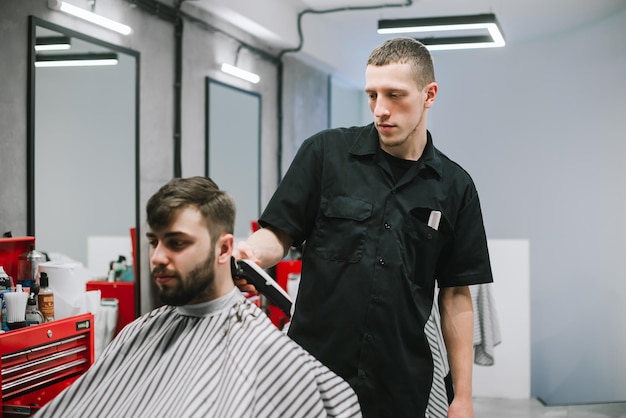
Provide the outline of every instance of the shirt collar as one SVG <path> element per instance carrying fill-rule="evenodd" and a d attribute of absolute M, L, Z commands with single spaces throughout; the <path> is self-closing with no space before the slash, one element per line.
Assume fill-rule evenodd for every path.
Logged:
<path fill-rule="evenodd" d="M 379 138 L 378 133 L 373 123 L 372 123 L 361 130 L 355 142 L 350 149 L 350 153 L 356 156 L 375 156 L 379 149 Z M 420 160 L 425 166 L 429 167 L 437 173 L 441 178 L 442 174 L 442 162 L 439 154 L 433 144 L 431 133 L 427 130 L 427 142 Z"/>

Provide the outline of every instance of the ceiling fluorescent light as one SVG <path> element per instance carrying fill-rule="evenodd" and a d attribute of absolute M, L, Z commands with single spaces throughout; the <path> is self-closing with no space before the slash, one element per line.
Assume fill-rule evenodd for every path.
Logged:
<path fill-rule="evenodd" d="M 48 0 L 48 6 L 52 9 L 61 11 L 90 22 L 125 35 L 129 35 L 133 30 L 128 26 L 91 12 L 63 1 L 57 0 Z"/>
<path fill-rule="evenodd" d="M 118 62 L 117 54 L 113 53 L 88 53 L 86 54 L 48 54 L 44 55 L 40 54 L 36 55 L 35 67 L 61 67 L 84 66 L 105 66 L 116 65 Z"/>
<path fill-rule="evenodd" d="M 465 36 L 453 37 L 431 38 L 422 38 L 424 39 L 416 38 L 421 42 L 431 51 L 461 49 L 476 49 L 480 48 L 497 47 L 493 43 L 492 38 L 487 35 L 485 36 Z"/>
<path fill-rule="evenodd" d="M 45 51 L 62 50 L 66 50 L 71 48 L 71 41 L 69 37 L 65 36 L 52 36 L 50 37 L 38 37 L 36 40 L 35 51 Z"/>
<path fill-rule="evenodd" d="M 482 35 L 459 36 L 449 37 L 430 36 L 420 40 L 426 45 L 429 50 L 459 49 L 505 47 L 505 41 L 496 18 L 494 14 L 482 14 L 480 15 L 457 16 L 405 19 L 394 19 L 378 20 L 378 33 L 383 34 L 412 33 L 431 33 L 454 32 L 459 33 L 459 31 L 484 33 Z"/>
<path fill-rule="evenodd" d="M 242 69 L 238 67 L 226 63 L 222 63 L 221 70 L 223 72 L 256 84 L 260 81 L 260 77 L 256 74 Z"/>

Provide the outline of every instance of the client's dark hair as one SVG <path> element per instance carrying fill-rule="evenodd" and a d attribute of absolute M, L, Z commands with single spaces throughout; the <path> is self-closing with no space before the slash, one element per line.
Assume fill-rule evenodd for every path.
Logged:
<path fill-rule="evenodd" d="M 187 178 L 174 178 L 158 190 L 148 201 L 146 207 L 147 223 L 155 231 L 169 226 L 179 210 L 193 205 L 198 208 L 202 214 L 212 239 L 214 241 L 224 233 L 233 233 L 236 213 L 236 207 L 233 199 L 224 191 L 220 190 L 216 183 L 209 178 L 198 176 Z"/>

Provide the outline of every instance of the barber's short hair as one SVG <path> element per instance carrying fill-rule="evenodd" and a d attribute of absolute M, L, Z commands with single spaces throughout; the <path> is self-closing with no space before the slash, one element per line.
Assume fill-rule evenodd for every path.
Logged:
<path fill-rule="evenodd" d="M 178 210 L 191 206 L 196 207 L 202 214 L 212 239 L 215 240 L 224 233 L 233 233 L 236 213 L 236 207 L 233 199 L 224 191 L 220 189 L 214 181 L 206 177 L 197 176 L 188 178 L 174 178 L 160 188 L 148 201 L 146 206 L 147 222 L 151 229 L 157 230 L 168 227 L 174 220 Z"/>
<path fill-rule="evenodd" d="M 435 82 L 434 66 L 431 54 L 424 44 L 413 38 L 401 37 L 387 40 L 372 51 L 367 61 L 367 65 L 382 66 L 394 63 L 408 63 L 412 68 L 414 75 L 419 87 L 423 87 L 429 83 Z"/>

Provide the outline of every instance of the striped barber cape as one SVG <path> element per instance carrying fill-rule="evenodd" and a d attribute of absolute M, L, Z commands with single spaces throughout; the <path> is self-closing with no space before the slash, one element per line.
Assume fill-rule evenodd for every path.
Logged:
<path fill-rule="evenodd" d="M 200 417 L 233 418 L 262 417 L 361 417 L 358 399 L 350 386 L 274 326 L 262 310 L 245 300 L 237 288 L 230 294 L 214 301 L 182 307 L 163 306 L 143 316 L 127 326 L 107 347 L 91 368 L 73 384 L 38 411 L 37 417 Z"/>

